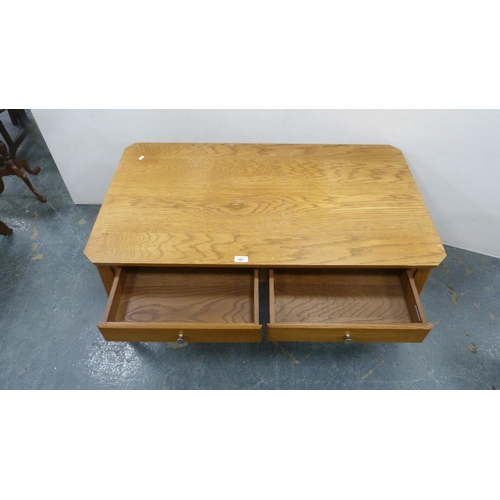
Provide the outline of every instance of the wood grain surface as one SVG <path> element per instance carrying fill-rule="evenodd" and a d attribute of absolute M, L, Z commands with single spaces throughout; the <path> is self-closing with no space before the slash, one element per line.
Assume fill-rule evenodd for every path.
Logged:
<path fill-rule="evenodd" d="M 108 321 L 136 323 L 230 323 L 259 323 L 258 305 L 255 301 L 255 289 L 258 284 L 258 272 L 247 269 L 171 269 L 147 268 L 123 268 L 119 270 L 126 273 L 124 279 L 120 281 L 121 287 L 117 285 L 117 300 L 109 301 L 115 304 L 116 310 L 110 309 Z"/>
<path fill-rule="evenodd" d="M 137 143 L 127 148 L 123 154 L 85 249 L 85 254 L 94 264 L 113 265 L 228 266 L 411 267 L 434 267 L 443 260 L 445 253 L 427 210 L 402 153 L 391 146 L 336 145 L 208 144 Z M 248 263 L 234 263 L 234 256 L 248 256 Z"/>
<path fill-rule="evenodd" d="M 117 323 L 103 323 L 97 325 L 105 340 L 110 341 L 139 342 L 174 342 L 178 340 L 181 333 L 185 342 L 200 342 L 204 343 L 219 342 L 262 342 L 262 331 L 261 326 L 253 324 L 224 324 L 170 323 L 132 323 L 121 322 Z"/>
<path fill-rule="evenodd" d="M 314 324 L 308 325 L 304 324 L 300 325 L 272 324 L 268 326 L 267 335 L 267 340 L 274 342 L 345 342 L 348 334 L 351 341 L 363 343 L 366 342 L 396 342 L 415 343 L 422 342 L 432 328 L 431 324 L 385 325 L 324 325 Z"/>
<path fill-rule="evenodd" d="M 274 291 L 274 300 L 271 292 L 270 302 L 274 302 L 274 310 L 271 310 L 271 323 L 342 324 L 397 324 L 412 323 L 413 319 L 408 306 L 408 302 L 401 278 L 401 272 L 394 270 L 336 270 L 314 269 L 271 270 L 271 277 L 274 282 L 270 290 Z"/>

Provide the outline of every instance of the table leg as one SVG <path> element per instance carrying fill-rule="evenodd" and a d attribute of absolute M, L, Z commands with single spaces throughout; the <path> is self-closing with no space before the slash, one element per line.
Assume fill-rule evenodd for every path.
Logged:
<path fill-rule="evenodd" d="M 428 278 L 431 270 L 431 268 L 417 268 L 414 273 L 413 277 L 419 294 L 421 293 Z"/>
<path fill-rule="evenodd" d="M 98 271 L 102 282 L 108 296 L 109 296 L 113 284 L 115 273 L 113 267 L 109 266 L 97 266 Z"/>

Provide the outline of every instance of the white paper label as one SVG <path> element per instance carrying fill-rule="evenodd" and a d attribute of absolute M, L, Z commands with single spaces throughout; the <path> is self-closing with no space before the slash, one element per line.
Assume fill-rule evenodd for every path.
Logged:
<path fill-rule="evenodd" d="M 139 160 L 143 160 L 144 158 L 144 156 L 143 155 L 139 157 Z"/>
<path fill-rule="evenodd" d="M 234 262 L 241 263 L 248 262 L 248 256 L 235 256 L 234 258 Z"/>

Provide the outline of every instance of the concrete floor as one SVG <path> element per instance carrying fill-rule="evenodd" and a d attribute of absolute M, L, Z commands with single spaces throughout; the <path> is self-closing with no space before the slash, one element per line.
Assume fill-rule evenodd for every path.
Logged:
<path fill-rule="evenodd" d="M 43 171 L 37 176 L 29 176 L 35 186 L 49 201 L 44 204 L 39 202 L 19 178 L 5 177 L 5 191 L 0 196 L 0 217 L 15 233 L 0 240 L 0 389 L 430 389 L 497 389 L 500 383 L 500 260 L 452 247 L 446 247 L 448 255 L 443 264 L 432 272 L 422 295 L 422 301 L 428 320 L 436 325 L 422 344 L 331 344 L 269 343 L 265 340 L 259 344 L 189 344 L 181 349 L 167 343 L 106 343 L 95 326 L 101 319 L 107 298 L 95 269 L 82 253 L 100 206 L 74 205 L 42 137 L 37 133 L 27 138 L 17 154 L 26 158 L 32 167 L 39 165 Z M 12 133 L 17 133 L 5 111 L 0 118 Z"/>

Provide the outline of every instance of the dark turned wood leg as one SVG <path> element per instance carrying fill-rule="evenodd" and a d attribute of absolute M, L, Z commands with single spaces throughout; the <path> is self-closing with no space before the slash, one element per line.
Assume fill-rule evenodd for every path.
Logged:
<path fill-rule="evenodd" d="M 43 204 L 48 200 L 35 190 L 27 176 L 21 169 L 23 168 L 30 173 L 37 174 L 42 170 L 38 167 L 32 170 L 25 159 L 13 160 L 7 149 L 6 145 L 0 140 L 0 157 L 2 157 L 5 165 L 0 171 L 0 194 L 4 189 L 4 184 L 1 178 L 10 175 L 15 175 L 23 180 L 28 187 Z"/>
<path fill-rule="evenodd" d="M 4 236 L 8 236 L 8 235 L 12 234 L 13 231 L 7 225 L 1 221 L 0 222 L 0 234 Z"/>
<path fill-rule="evenodd" d="M 33 175 L 38 175 L 42 169 L 38 166 L 33 169 L 29 167 L 28 162 L 24 159 L 20 159 L 16 161 L 16 163 L 19 168 L 23 168 L 29 173 Z"/>
<path fill-rule="evenodd" d="M 9 153 L 12 159 L 15 158 L 17 150 L 26 137 L 34 128 L 36 126 L 34 120 L 30 119 L 24 110 L 7 110 L 13 125 L 23 128 L 16 138 L 12 138 L 1 121 L 0 122 L 0 133 L 3 137 L 7 145 Z"/>
<path fill-rule="evenodd" d="M 37 198 L 43 203 L 47 201 L 45 197 L 38 193 L 33 186 L 27 176 L 19 167 L 23 168 L 27 164 L 24 159 L 20 159 L 15 161 L 13 165 L 10 166 L 12 173 L 23 180 L 24 182 Z"/>
<path fill-rule="evenodd" d="M 7 110 L 12 123 L 14 126 L 18 126 L 20 124 L 17 115 L 16 110 L 9 110 L 11 109 Z"/>
<path fill-rule="evenodd" d="M 0 119 L 0 133 L 5 141 L 9 152 L 13 149 L 14 145 L 14 142 L 10 136 L 2 121 Z"/>

